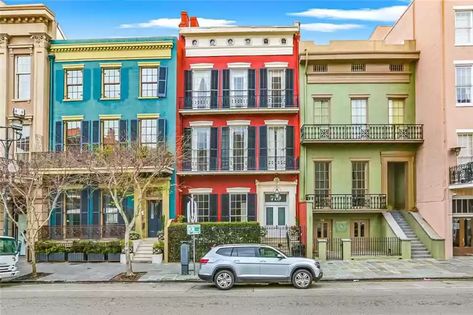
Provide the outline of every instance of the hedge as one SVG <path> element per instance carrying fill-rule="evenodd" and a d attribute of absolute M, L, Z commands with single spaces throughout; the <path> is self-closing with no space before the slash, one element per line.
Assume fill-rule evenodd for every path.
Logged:
<path fill-rule="evenodd" d="M 224 222 L 215 223 L 211 222 L 199 223 L 201 224 L 201 234 L 196 236 L 196 259 L 199 259 L 205 255 L 213 246 L 226 244 L 259 243 L 263 232 L 258 222 L 234 222 L 230 223 Z M 191 241 L 191 236 L 187 236 L 187 224 L 183 223 L 172 223 L 168 229 L 168 243 L 169 247 L 168 252 L 168 258 L 170 262 L 180 262 L 180 249 L 181 241 Z"/>

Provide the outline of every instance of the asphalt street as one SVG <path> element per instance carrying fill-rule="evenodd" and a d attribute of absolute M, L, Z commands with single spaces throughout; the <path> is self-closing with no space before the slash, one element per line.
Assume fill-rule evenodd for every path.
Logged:
<path fill-rule="evenodd" d="M 473 281 L 391 281 L 389 282 L 330 282 L 317 284 L 307 290 L 298 290 L 286 285 L 250 285 L 238 286 L 229 291 L 219 291 L 210 285 L 202 283 L 137 283 L 125 284 L 119 283 L 97 284 L 25 284 L 4 286 L 0 288 L 1 315 L 28 314 L 86 314 L 90 315 L 103 314 L 207 314 L 328 314 L 472 314 L 473 306 Z"/>

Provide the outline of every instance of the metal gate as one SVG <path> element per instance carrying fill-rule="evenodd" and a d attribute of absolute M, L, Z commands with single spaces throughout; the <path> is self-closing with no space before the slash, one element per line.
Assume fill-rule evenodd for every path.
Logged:
<path fill-rule="evenodd" d="M 330 238 L 332 239 L 327 239 L 327 260 L 342 260 L 343 256 L 342 251 L 342 240 L 339 238 Z"/>

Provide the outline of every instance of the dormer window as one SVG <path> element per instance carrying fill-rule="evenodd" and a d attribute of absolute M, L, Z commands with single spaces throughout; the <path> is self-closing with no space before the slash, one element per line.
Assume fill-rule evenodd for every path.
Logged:
<path fill-rule="evenodd" d="M 286 38 L 282 38 L 281 40 L 281 44 L 284 45 L 288 44 L 287 43 L 287 42 Z"/>
<path fill-rule="evenodd" d="M 266 45 L 270 44 L 269 43 L 269 39 L 268 38 L 264 38 L 263 40 L 263 44 Z"/>
<path fill-rule="evenodd" d="M 216 42 L 215 39 L 211 39 L 210 42 L 210 46 L 216 46 Z"/>
<path fill-rule="evenodd" d="M 251 45 L 251 39 L 250 38 L 246 38 L 245 40 L 245 44 L 247 45 Z"/>
<path fill-rule="evenodd" d="M 192 46 L 197 46 L 198 43 L 197 40 L 192 40 Z"/>
<path fill-rule="evenodd" d="M 233 46 L 234 44 L 234 43 L 233 39 L 229 39 L 228 38 L 227 43 L 229 46 Z"/>

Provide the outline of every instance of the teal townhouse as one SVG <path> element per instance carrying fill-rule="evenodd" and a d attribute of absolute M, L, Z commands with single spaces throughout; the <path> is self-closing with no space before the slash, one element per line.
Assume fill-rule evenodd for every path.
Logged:
<path fill-rule="evenodd" d="M 50 133 L 49 146 L 51 151 L 87 150 L 105 145 L 137 143 L 144 146 L 154 147 L 165 142 L 170 152 L 175 152 L 176 86 L 176 43 L 175 38 L 153 37 L 144 38 L 77 40 L 55 40 L 51 42 L 50 55 L 51 79 L 50 118 Z M 84 239 L 119 238 L 123 236 L 124 228 L 123 221 L 109 195 L 97 188 L 79 187 L 66 192 L 62 198 L 60 208 L 55 210 L 45 231 L 49 239 Z M 165 220 L 175 217 L 175 173 L 164 180 L 160 179 L 152 191 L 148 191 L 142 213 L 138 217 L 135 228 L 142 238 L 155 237 L 162 231 Z M 125 210 L 132 213 L 135 206 L 134 199 L 131 195 L 125 202 Z"/>

